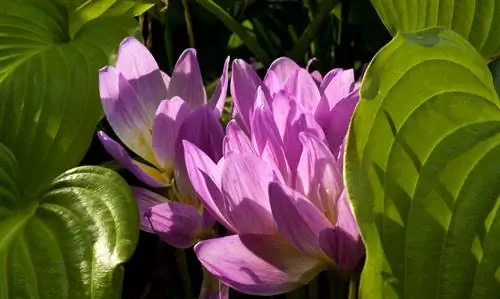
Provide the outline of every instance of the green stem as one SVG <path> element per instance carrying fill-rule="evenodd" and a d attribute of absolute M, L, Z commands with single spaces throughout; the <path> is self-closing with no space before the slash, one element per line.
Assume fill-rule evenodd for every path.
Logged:
<path fill-rule="evenodd" d="M 187 298 L 193 298 L 191 281 L 188 268 L 185 250 L 181 249 L 176 249 L 175 252 L 177 265 L 181 276 L 182 285 L 183 289 L 184 297 Z"/>
<path fill-rule="evenodd" d="M 360 276 L 359 272 L 357 272 L 353 275 L 352 275 L 349 281 L 349 299 L 357 299 L 358 297 L 358 286 L 360 278 Z"/>
<path fill-rule="evenodd" d="M 188 2 L 187 0 L 183 0 L 182 2 L 184 7 L 184 16 L 186 24 L 188 37 L 189 39 L 189 47 L 191 48 L 195 48 L 194 34 L 193 29 L 191 18 L 191 15 L 189 9 Z"/>
<path fill-rule="evenodd" d="M 315 298 L 320 298 L 319 293 L 319 283 L 318 278 L 316 278 L 310 282 L 307 287 L 308 289 L 308 297 L 312 299 Z"/>
<path fill-rule="evenodd" d="M 260 46 L 256 38 L 248 33 L 246 28 L 244 27 L 228 14 L 223 8 L 218 5 L 212 0 L 196 0 L 200 5 L 213 14 L 223 23 L 224 23 L 226 27 L 239 36 L 242 41 L 250 50 L 255 55 L 258 60 L 264 64 L 268 64 L 270 60 L 267 54 Z"/>
<path fill-rule="evenodd" d="M 303 58 L 309 47 L 314 38 L 316 37 L 317 33 L 321 28 L 326 19 L 330 17 L 332 9 L 339 3 L 339 0 L 323 0 L 321 5 L 318 10 L 318 13 L 314 16 L 314 20 L 310 23 L 301 36 L 298 41 L 290 52 L 288 56 L 295 60 L 299 60 Z"/>
<path fill-rule="evenodd" d="M 168 9 L 167 11 L 163 13 L 163 23 L 165 27 L 164 28 L 164 42 L 166 51 L 168 66 L 168 71 L 170 74 L 173 70 L 174 65 L 173 48 L 172 37 L 172 33 L 169 16 L 168 17 L 169 12 Z"/>
<path fill-rule="evenodd" d="M 332 270 L 328 272 L 328 276 L 330 284 L 330 295 L 332 299 L 349 299 L 349 282 L 346 278 L 342 277 L 338 271 Z"/>

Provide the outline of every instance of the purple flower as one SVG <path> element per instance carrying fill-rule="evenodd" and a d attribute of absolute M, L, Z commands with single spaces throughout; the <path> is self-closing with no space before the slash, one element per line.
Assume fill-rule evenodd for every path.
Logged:
<path fill-rule="evenodd" d="M 262 83 L 250 66 L 240 60 L 233 62 L 232 94 L 235 104 L 235 119 L 228 124 L 224 141 L 224 157 L 216 163 L 202 150 L 188 141 L 184 141 L 184 146 L 187 170 L 194 188 L 208 211 L 235 235 L 202 241 L 195 245 L 195 250 L 204 267 L 223 282 L 240 291 L 251 294 L 270 295 L 289 291 L 308 282 L 324 269 L 334 266 L 348 274 L 359 264 L 364 252 L 358 229 L 343 185 L 341 159 L 340 154 L 349 121 L 358 99 L 354 78 L 350 80 L 344 79 L 353 72 L 338 70 L 330 72 L 318 87 L 309 73 L 287 58 L 280 58 L 272 64 Z M 340 118 L 336 123 L 332 121 L 321 123 L 323 115 Z M 340 106 L 345 102 L 350 103 L 349 109 Z M 325 105 L 325 111 L 320 111 L 320 105 Z M 332 89 L 338 86 L 338 94 Z M 337 132 L 329 137 L 328 132 Z"/>
<path fill-rule="evenodd" d="M 222 157 L 223 131 L 219 121 L 227 94 L 229 57 L 226 61 L 221 78 L 213 95 L 208 102 L 194 48 L 185 50 L 178 59 L 171 77 L 161 71 L 153 57 L 144 45 L 131 36 L 121 42 L 115 67 L 111 66 L 104 67 L 99 73 L 99 88 L 103 107 L 108 121 L 113 130 L 126 147 L 137 155 L 140 159 L 133 159 L 122 145 L 112 139 L 101 130 L 97 135 L 111 156 L 136 176 L 141 181 L 154 188 L 169 187 L 168 198 L 143 188 L 133 187 L 141 214 L 141 229 L 158 234 L 165 242 L 178 247 L 189 247 L 196 241 L 197 237 L 212 226 L 214 220 L 207 214 L 202 212 L 202 207 L 188 179 L 185 166 L 182 140 L 188 140 L 202 149 L 212 159 L 216 161 Z"/>

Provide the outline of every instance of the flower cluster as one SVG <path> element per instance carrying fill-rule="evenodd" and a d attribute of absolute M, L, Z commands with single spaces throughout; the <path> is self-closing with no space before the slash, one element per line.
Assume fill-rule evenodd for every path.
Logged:
<path fill-rule="evenodd" d="M 109 153 L 143 182 L 153 188 L 165 188 L 168 192 L 156 192 L 134 186 L 141 217 L 141 229 L 157 234 L 163 241 L 180 248 L 193 246 L 197 256 L 206 270 L 226 285 L 249 294 L 272 295 L 286 292 L 307 283 L 320 272 L 330 267 L 334 267 L 348 274 L 357 267 L 364 254 L 363 246 L 343 183 L 343 148 L 350 119 L 359 98 L 359 84 L 355 82 L 353 70 L 333 69 L 323 78 L 317 73 L 311 74 L 288 58 L 280 58 L 273 62 L 262 81 L 249 64 L 239 59 L 233 60 L 230 88 L 233 104 L 232 117 L 224 131 L 220 121 L 229 86 L 227 58 L 219 84 L 208 101 L 194 49 L 188 49 L 179 58 L 171 77 L 162 72 L 147 49 L 134 38 L 127 38 L 120 46 L 116 66 L 100 70 L 100 91 L 105 113 L 112 128 L 120 140 L 144 162 L 132 159 L 124 147 L 103 132 L 99 132 L 99 138 Z M 215 235 L 211 230 L 216 220 L 229 231 L 224 235 Z"/>

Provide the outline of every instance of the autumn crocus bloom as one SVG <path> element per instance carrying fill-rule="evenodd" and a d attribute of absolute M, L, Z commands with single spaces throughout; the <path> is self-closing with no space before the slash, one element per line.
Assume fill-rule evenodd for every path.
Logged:
<path fill-rule="evenodd" d="M 209 271 L 230 286 L 245 293 L 267 295 L 286 292 L 308 282 L 319 272 L 330 267 L 335 267 L 348 274 L 357 266 L 364 253 L 357 226 L 344 190 L 341 163 L 339 156 L 340 149 L 329 146 L 325 129 L 336 130 L 344 139 L 347 124 L 339 123 L 339 128 L 325 128 L 316 121 L 315 108 L 308 107 L 305 99 L 316 86 L 313 80 L 302 79 L 301 86 L 270 88 L 258 82 L 256 89 L 237 81 L 232 83 L 233 97 L 235 101 L 237 121 L 231 121 L 228 125 L 224 142 L 224 157 L 216 166 L 204 153 L 189 142 L 185 142 L 186 163 L 193 186 L 209 211 L 235 235 L 200 242 L 195 247 L 198 258 Z M 274 63 L 277 75 L 269 75 L 284 78 L 291 68 L 287 58 Z M 246 82 L 251 86 L 253 73 L 249 71 L 240 77 L 247 77 Z M 244 93 L 237 94 L 234 88 L 241 88 L 248 93 L 254 93 L 253 98 Z M 235 67 L 233 63 L 233 80 L 239 80 L 234 77 Z M 343 119 L 348 123 L 350 119 L 349 115 Z M 295 69 L 298 77 L 303 73 Z M 250 101 L 237 103 L 242 100 Z"/>
<path fill-rule="evenodd" d="M 115 68 L 111 66 L 104 67 L 99 73 L 99 87 L 103 108 L 110 126 L 125 146 L 145 162 L 132 158 L 124 147 L 101 130 L 97 135 L 111 156 L 147 185 L 156 188 L 169 187 L 168 198 L 143 188 L 134 187 L 141 215 L 141 229 L 155 233 L 166 242 L 177 247 L 187 247 L 192 245 L 199 235 L 213 224 L 213 220 L 202 212 L 202 208 L 187 178 L 181 141 L 185 139 L 192 142 L 204 150 L 211 159 L 218 160 L 222 155 L 222 147 L 223 131 L 219 121 L 226 97 L 228 82 L 227 71 L 229 59 L 227 59 L 218 85 L 212 97 L 208 102 L 194 48 L 185 50 L 178 59 L 171 77 L 161 71 L 150 53 L 145 46 L 133 37 L 127 37 L 120 45 Z"/>

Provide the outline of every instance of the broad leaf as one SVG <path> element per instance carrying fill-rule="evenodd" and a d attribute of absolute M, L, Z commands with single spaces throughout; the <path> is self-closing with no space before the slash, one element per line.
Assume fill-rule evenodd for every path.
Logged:
<path fill-rule="evenodd" d="M 435 28 L 411 34 L 398 33 L 391 42 L 378 53 L 370 64 L 361 87 L 361 100 L 351 123 L 346 152 L 346 183 L 367 250 L 367 258 L 361 281 L 361 299 L 396 298 L 400 299 L 447 298 L 497 298 L 500 293 L 499 273 L 500 259 L 500 218 L 497 213 L 500 191 L 500 102 L 494 88 L 492 78 L 485 62 L 470 44 L 453 31 Z"/>
<path fill-rule="evenodd" d="M 497 0 L 482 0 L 476 1 L 462 0 L 371 0 L 379 15 L 382 20 L 391 33 L 394 34 L 398 31 L 414 31 L 435 26 L 443 26 L 452 29 L 464 37 L 485 57 L 490 57 L 500 53 L 500 7 Z"/>
<path fill-rule="evenodd" d="M 56 178 L 52 183 L 39 197 L 26 197 L 17 163 L 13 154 L 0 143 L 0 298 L 5 299 L 21 298 L 26 299 L 107 299 L 120 298 L 123 271 L 119 265 L 130 258 L 135 248 L 138 237 L 138 212 L 132 192 L 126 183 L 118 174 L 100 167 L 81 167 L 70 170 Z"/>
<path fill-rule="evenodd" d="M 25 188 L 34 193 L 41 187 L 63 171 L 76 165 L 84 155 L 90 143 L 95 127 L 102 115 L 98 91 L 98 69 L 109 63 L 110 58 L 123 38 L 137 31 L 137 22 L 130 16 L 121 17 L 117 16 L 96 18 L 83 26 L 72 40 L 69 35 L 69 25 L 68 14 L 63 6 L 57 6 L 53 0 L 0 0 L 0 141 L 12 150 L 19 162 Z"/>

